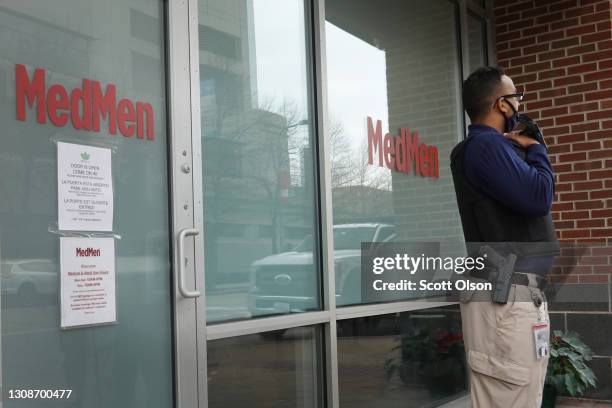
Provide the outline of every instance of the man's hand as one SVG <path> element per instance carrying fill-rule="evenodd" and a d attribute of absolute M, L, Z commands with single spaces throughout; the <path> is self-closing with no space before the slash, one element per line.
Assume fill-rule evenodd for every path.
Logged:
<path fill-rule="evenodd" d="M 519 133 L 510 132 L 512 133 L 504 133 L 503 136 L 515 142 L 525 149 L 531 145 L 536 144 L 540 144 L 538 141 L 530 137 L 523 135 L 517 134 Z"/>

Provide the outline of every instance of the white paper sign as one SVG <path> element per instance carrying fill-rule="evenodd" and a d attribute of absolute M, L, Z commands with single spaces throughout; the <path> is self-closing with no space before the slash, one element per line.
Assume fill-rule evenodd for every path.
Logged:
<path fill-rule="evenodd" d="M 113 231 L 113 194 L 111 149 L 58 142 L 58 155 L 57 159 L 58 167 L 58 226 L 59 230 Z"/>
<path fill-rule="evenodd" d="M 115 263 L 115 255 L 114 238 L 84 238 L 60 237 L 61 305 L 61 327 L 68 327 L 116 322 Z"/>

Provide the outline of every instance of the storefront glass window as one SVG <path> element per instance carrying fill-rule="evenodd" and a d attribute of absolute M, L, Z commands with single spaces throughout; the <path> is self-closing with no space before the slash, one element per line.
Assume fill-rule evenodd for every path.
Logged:
<path fill-rule="evenodd" d="M 457 8 L 451 1 L 439 0 L 393 1 L 383 7 L 372 1 L 327 0 L 326 5 L 326 36 L 329 133 L 334 229 L 334 248 L 337 303 L 343 305 L 362 303 L 359 254 L 360 242 L 441 242 L 440 249 L 447 256 L 463 253 L 462 232 L 449 165 L 450 152 L 462 135 L 462 114 L 459 102 L 460 76 L 458 46 Z M 395 160 L 392 154 L 386 155 L 383 143 L 402 138 L 400 155 L 406 160 Z"/>
<path fill-rule="evenodd" d="M 449 307 L 339 321 L 337 325 L 339 389 L 340 407 L 363 408 L 378 406 L 387 408 L 436 406 L 459 397 L 467 392 L 467 376 L 459 307 Z"/>
<path fill-rule="evenodd" d="M 163 1 L 86 0 L 54 2 L 3 2 L 0 12 L 0 161 L 1 358 L 4 407 L 45 407 L 52 406 L 97 407 L 170 407 L 173 403 L 170 242 L 168 198 L 164 26 L 164 5 Z M 90 147 L 111 149 L 114 212 L 113 229 L 115 248 L 115 296 L 71 306 L 73 311 L 84 310 L 89 314 L 104 302 L 116 304 L 116 323 L 94 327 L 80 326 L 60 330 L 60 273 L 72 272 L 60 269 L 60 235 L 58 231 L 58 164 L 57 143 L 62 142 L 82 145 L 81 161 L 87 162 L 94 155 L 87 152 Z M 73 390 L 62 399 L 9 399 L 9 390 Z M 96 278 L 78 278 L 94 290 Z M 83 271 L 95 262 L 91 258 L 83 258 Z M 74 234 L 87 249 L 86 234 Z M 82 193 L 95 197 L 95 189 L 86 194 L 84 183 Z M 87 202 L 79 209 L 88 211 Z"/>
<path fill-rule="evenodd" d="M 486 22 L 481 18 L 469 13 L 468 16 L 468 48 L 469 52 L 468 56 L 469 61 L 468 74 L 472 72 L 479 67 L 486 66 L 488 61 L 486 51 Z"/>
<path fill-rule="evenodd" d="M 275 331 L 208 342 L 208 396 L 210 408 L 223 408 L 227 407 L 238 408 L 257 407 L 284 408 L 288 407 L 307 408 L 322 406 L 321 402 L 322 390 L 318 359 L 321 354 L 320 341 L 321 331 L 316 327 L 302 327 L 292 329 Z"/>
<path fill-rule="evenodd" d="M 317 267 L 313 263 L 313 249 L 295 249 L 313 234 L 315 226 L 314 213 L 312 127 L 309 92 L 308 57 L 306 42 L 305 5 L 302 0 L 199 0 L 199 24 L 202 146 L 203 152 L 204 228 L 207 311 L 208 322 L 313 310 L 319 307 L 319 288 Z"/>

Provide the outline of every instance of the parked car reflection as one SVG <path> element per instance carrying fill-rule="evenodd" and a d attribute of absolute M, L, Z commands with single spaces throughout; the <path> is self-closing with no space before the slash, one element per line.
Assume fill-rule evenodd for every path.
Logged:
<path fill-rule="evenodd" d="M 30 306 L 51 301 L 58 292 L 58 272 L 56 263 L 46 259 L 14 259 L 16 260 L 4 261 L 1 265 L 1 275 L 0 290 L 2 295 L 7 297 L 11 300 L 10 304 L 21 306 Z"/>
<path fill-rule="evenodd" d="M 252 263 L 250 274 L 249 309 L 253 315 L 298 312 L 317 309 L 318 289 L 317 281 L 308 275 L 316 270 L 313 266 L 313 235 L 307 235 L 293 250 L 265 257 Z M 395 225 L 379 223 L 361 223 L 357 224 L 336 224 L 333 229 L 334 243 L 334 259 L 337 303 L 342 305 L 359 303 L 361 299 L 361 286 L 360 259 L 362 242 L 391 242 L 395 237 Z"/>

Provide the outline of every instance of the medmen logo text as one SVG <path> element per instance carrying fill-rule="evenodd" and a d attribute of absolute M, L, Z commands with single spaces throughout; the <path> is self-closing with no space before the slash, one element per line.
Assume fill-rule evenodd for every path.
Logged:
<path fill-rule="evenodd" d="M 108 84 L 103 92 L 100 82 L 83 78 L 82 87 L 73 89 L 70 93 L 60 84 L 53 84 L 47 90 L 45 80 L 45 69 L 37 68 L 30 79 L 25 65 L 17 64 L 15 69 L 16 89 L 16 110 L 17 120 L 26 121 L 26 100 L 29 107 L 36 110 L 36 119 L 38 123 L 46 124 L 48 118 L 51 123 L 58 127 L 64 127 L 70 120 L 73 127 L 78 130 L 100 132 L 101 121 L 108 121 L 108 132 L 114 136 L 117 132 L 117 127 L 124 137 L 135 137 L 142 139 L 154 140 L 154 113 L 151 104 L 139 101 L 134 104 L 130 99 L 122 98 L 117 103 L 117 93 L 115 84 Z"/>
<path fill-rule="evenodd" d="M 378 151 L 378 166 L 382 167 L 385 166 L 391 170 L 407 173 L 419 174 L 424 177 L 439 178 L 439 168 L 438 149 L 434 146 L 429 146 L 423 143 L 419 145 L 419 134 L 415 131 L 411 132 L 409 129 L 401 128 L 399 137 L 386 133 L 383 138 L 381 121 L 377 119 L 375 128 L 371 117 L 367 117 L 368 137 L 368 152 L 369 164 L 373 164 L 374 151 Z"/>

